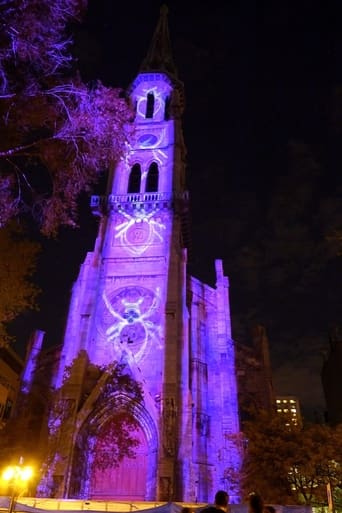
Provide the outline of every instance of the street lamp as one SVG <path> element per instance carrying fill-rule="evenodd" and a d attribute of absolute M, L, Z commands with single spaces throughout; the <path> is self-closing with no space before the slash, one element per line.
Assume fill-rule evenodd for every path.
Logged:
<path fill-rule="evenodd" d="M 11 487 L 11 494 L 9 506 L 8 513 L 12 513 L 14 509 L 15 504 L 18 493 L 24 486 L 33 476 L 33 468 L 29 466 L 13 465 L 5 468 L 2 474 L 2 479 L 7 482 L 9 487 Z"/>

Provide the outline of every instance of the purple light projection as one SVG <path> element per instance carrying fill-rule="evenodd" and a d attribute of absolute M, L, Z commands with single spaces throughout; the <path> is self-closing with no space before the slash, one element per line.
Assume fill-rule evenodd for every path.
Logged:
<path fill-rule="evenodd" d="M 148 355 L 149 349 L 148 344 L 155 342 L 154 348 L 161 348 L 160 339 L 161 335 L 160 314 L 160 292 L 158 287 L 154 294 L 149 290 L 138 287 L 131 287 L 130 289 L 126 288 L 116 294 L 115 298 L 110 302 L 104 292 L 103 300 L 112 319 L 112 323 L 106 330 L 107 340 L 115 346 L 117 352 L 124 351 L 130 354 L 136 363 Z"/>
<path fill-rule="evenodd" d="M 233 343 L 231 337 L 228 280 L 223 274 L 222 262 L 216 261 L 217 285 L 213 289 L 186 274 L 187 253 L 181 244 L 181 225 L 177 202 L 187 201 L 187 193 L 184 189 L 185 154 L 180 117 L 173 119 L 165 115 L 168 100 L 178 101 L 170 78 L 166 74 L 141 73 L 131 89 L 132 101 L 136 106 L 135 135 L 125 157 L 115 169 L 107 202 L 107 212 L 101 221 L 94 251 L 88 254 L 73 287 L 63 347 L 54 384 L 63 412 L 52 409 L 49 423 L 50 435 L 64 441 L 57 445 L 39 489 L 43 496 L 53 489 L 56 496 L 112 499 L 210 501 L 218 488 L 228 488 L 233 503 L 238 500 L 238 493 L 225 478 L 227 467 L 239 468 L 240 452 L 229 440 L 229 435 L 239 433 L 238 412 Z M 115 407 L 109 402 L 101 406 L 101 415 L 93 413 L 102 387 L 98 382 L 83 405 L 80 401 L 88 363 L 108 370 L 116 362 L 125 362 L 132 376 L 142 385 L 145 400 L 135 405 L 131 413 L 138 422 L 140 443 L 136 460 L 125 459 L 119 466 L 107 469 L 101 478 L 93 465 L 95 448 L 101 446 L 101 434 L 115 414 Z M 82 458 L 75 467 L 73 457 L 82 446 Z M 96 435 L 87 438 L 88 425 L 96 426 Z M 57 492 L 51 483 L 54 475 L 58 475 L 60 482 Z M 133 476 L 139 476 L 138 485 L 134 484 Z M 76 361 L 76 370 L 69 373 Z M 149 191 L 151 185 L 158 190 Z"/>
<path fill-rule="evenodd" d="M 135 212 L 134 215 L 125 212 L 121 212 L 127 220 L 121 224 L 115 227 L 116 233 L 114 238 L 120 238 L 121 244 L 125 245 L 130 253 L 139 255 L 145 252 L 152 243 L 154 239 L 159 238 L 162 243 L 163 239 L 162 231 L 165 231 L 165 224 L 161 222 L 160 218 L 153 219 L 156 213 L 155 209 L 154 211 L 146 213 L 144 210 Z"/>
<path fill-rule="evenodd" d="M 37 360 L 41 351 L 45 332 L 37 329 L 31 338 L 27 351 L 28 355 L 23 374 L 21 380 L 21 391 L 25 394 L 29 393 L 31 387 L 34 374 L 36 368 Z"/>

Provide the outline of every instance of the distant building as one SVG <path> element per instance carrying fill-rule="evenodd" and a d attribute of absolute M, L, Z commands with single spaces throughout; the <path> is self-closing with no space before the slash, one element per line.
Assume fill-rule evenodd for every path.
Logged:
<path fill-rule="evenodd" d="M 251 410 L 258 410 L 262 409 L 267 411 L 274 410 L 275 404 L 275 395 L 273 387 L 272 373 L 269 349 L 269 343 L 266 331 L 263 325 L 254 325 L 250 332 L 250 345 L 237 344 L 237 361 L 236 365 L 237 369 L 238 389 L 240 418 L 241 422 L 249 419 Z"/>
<path fill-rule="evenodd" d="M 294 396 L 276 396 L 276 412 L 284 418 L 284 422 L 287 426 L 291 424 L 297 426 L 302 426 L 302 418 L 301 414 L 300 405 L 298 398 Z"/>
<path fill-rule="evenodd" d="M 322 384 L 327 408 L 326 417 L 327 422 L 332 425 L 336 425 L 342 422 L 342 401 L 341 397 L 342 383 L 342 334 L 337 330 L 330 338 L 329 351 L 322 367 L 321 376 Z"/>
<path fill-rule="evenodd" d="M 20 376 L 23 369 L 24 363 L 23 361 L 11 347 L 0 347 L 0 429 L 4 426 L 6 422 L 11 416 L 13 412 L 20 386 Z"/>

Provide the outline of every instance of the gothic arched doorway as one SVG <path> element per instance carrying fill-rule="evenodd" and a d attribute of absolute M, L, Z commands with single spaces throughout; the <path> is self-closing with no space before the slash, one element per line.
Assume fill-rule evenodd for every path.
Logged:
<path fill-rule="evenodd" d="M 94 500 L 103 500 L 138 501 L 145 500 L 146 496 L 147 467 L 148 455 L 148 446 L 145 434 L 141 427 L 137 427 L 133 434 L 134 438 L 138 440 L 138 445 L 134 450 L 135 456 L 131 458 L 125 456 L 118 466 L 108 466 L 103 470 L 99 468 L 95 467 L 92 472 L 90 482 L 90 498 Z M 101 438 L 102 434 L 100 430 L 97 442 L 95 446 L 95 459 L 96 457 L 96 451 L 103 450 L 101 446 Z M 110 454 L 111 451 L 110 446 L 106 446 L 106 453 Z"/>

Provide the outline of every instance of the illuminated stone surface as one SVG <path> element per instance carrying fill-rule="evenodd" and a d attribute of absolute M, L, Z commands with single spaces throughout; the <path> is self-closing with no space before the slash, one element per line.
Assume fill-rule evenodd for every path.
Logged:
<path fill-rule="evenodd" d="M 188 205 L 188 194 L 185 188 L 185 147 L 182 134 L 181 115 L 183 107 L 182 86 L 175 75 L 144 69 L 137 77 L 130 90 L 132 101 L 136 108 L 136 131 L 135 138 L 125 157 L 113 171 L 109 195 L 104 201 L 94 198 L 93 205 L 101 206 L 102 215 L 94 251 L 87 254 L 73 288 L 62 351 L 53 384 L 58 390 L 66 379 L 62 397 L 63 413 L 50 415 L 49 424 L 51 432 L 58 435 L 59 444 L 38 489 L 42 497 L 50 493 L 57 497 L 129 500 L 208 502 L 219 488 L 228 489 L 232 502 L 238 501 L 238 491 L 233 489 L 225 476 L 226 467 L 240 465 L 239 454 L 226 437 L 239 431 L 236 379 L 234 361 L 235 351 L 231 333 L 228 278 L 224 276 L 221 261 L 216 260 L 216 287 L 211 287 L 187 274 L 187 243 L 183 227 Z M 139 424 L 138 436 L 141 443 L 134 461 L 125 459 L 118 468 L 112 467 L 101 473 L 93 467 L 92 450 L 100 442 L 103 425 L 110 422 L 115 413 L 109 404 L 102 407 L 101 420 L 91 414 L 100 385 L 96 384 L 82 408 L 80 401 L 86 377 L 87 362 L 99 366 L 106 366 L 116 361 L 125 362 L 131 373 L 143 386 L 145 400 L 132 411 Z M 88 423 L 98 423 L 96 438 L 85 443 Z M 77 363 L 70 378 L 67 373 L 76 358 Z M 157 28 L 163 29 L 165 21 L 161 20 Z"/>

